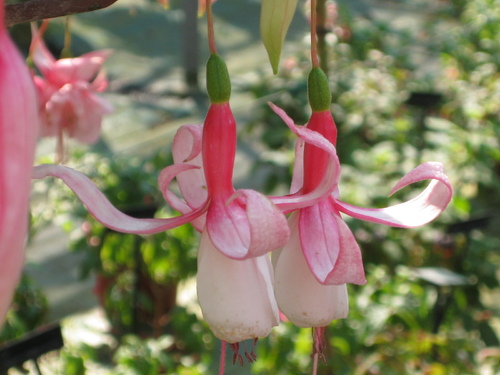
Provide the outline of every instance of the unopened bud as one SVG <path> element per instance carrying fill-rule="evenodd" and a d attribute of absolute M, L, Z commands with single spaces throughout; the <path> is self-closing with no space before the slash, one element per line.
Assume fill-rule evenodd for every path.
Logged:
<path fill-rule="evenodd" d="M 308 78 L 308 98 L 311 108 L 313 112 L 317 112 L 328 111 L 330 107 L 331 101 L 331 94 L 326 74 L 319 68 L 315 67 L 310 71 Z"/>
<path fill-rule="evenodd" d="M 217 104 L 229 102 L 231 91 L 231 85 L 229 75 L 226 64 L 218 54 L 211 54 L 211 55 L 207 63 L 207 90 L 211 104 Z"/>

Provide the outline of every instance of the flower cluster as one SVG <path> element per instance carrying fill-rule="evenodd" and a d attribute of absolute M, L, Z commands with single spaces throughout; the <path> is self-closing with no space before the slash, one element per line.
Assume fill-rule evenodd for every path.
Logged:
<path fill-rule="evenodd" d="M 227 70 L 219 55 L 212 54 L 207 65 L 208 92 L 212 102 L 203 125 L 184 125 L 177 131 L 172 148 L 174 164 L 164 169 L 159 178 L 159 185 L 167 202 L 183 215 L 165 219 L 133 219 L 116 210 L 90 181 L 80 173 L 63 166 L 43 165 L 34 168 L 34 178 L 53 176 L 63 179 L 101 223 L 115 230 L 139 234 L 160 232 L 189 222 L 201 233 L 197 280 L 199 302 L 205 319 L 217 337 L 232 344 L 248 339 L 266 336 L 279 321 L 279 310 L 292 322 L 301 327 L 324 327 L 334 319 L 346 317 L 348 312 L 346 283 L 365 284 L 365 278 L 360 249 L 352 233 L 342 219 L 340 212 L 365 220 L 400 227 L 412 227 L 422 225 L 432 220 L 442 212 L 451 199 L 452 189 L 440 163 L 425 163 L 404 176 L 394 188 L 393 192 L 411 183 L 428 179 L 433 181 L 419 196 L 407 202 L 381 209 L 366 209 L 350 205 L 339 200 L 340 165 L 335 149 L 337 131 L 327 104 L 314 105 L 314 94 L 311 100 L 313 112 L 307 126 L 298 126 L 278 107 L 271 105 L 273 109 L 299 138 L 296 149 L 296 156 L 291 195 L 268 198 L 253 190 L 234 190 L 232 182 L 236 145 L 236 124 L 229 105 L 230 88 Z M 309 89 L 325 84 L 327 78 L 313 69 Z M 175 177 L 183 199 L 171 192 L 168 187 Z M 326 100 L 320 97 L 322 102 L 329 103 L 329 93 Z M 326 91 L 320 86 L 315 93 Z M 267 255 L 273 251 L 273 262 Z M 287 223 L 286 216 L 291 213 Z"/>

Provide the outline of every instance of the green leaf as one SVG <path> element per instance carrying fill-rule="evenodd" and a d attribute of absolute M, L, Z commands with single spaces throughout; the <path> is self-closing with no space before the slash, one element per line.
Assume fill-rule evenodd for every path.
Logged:
<path fill-rule="evenodd" d="M 298 0 L 262 0 L 261 15 L 261 37 L 268 54 L 274 74 L 277 74 L 282 47 L 285 37 L 296 9 Z"/>

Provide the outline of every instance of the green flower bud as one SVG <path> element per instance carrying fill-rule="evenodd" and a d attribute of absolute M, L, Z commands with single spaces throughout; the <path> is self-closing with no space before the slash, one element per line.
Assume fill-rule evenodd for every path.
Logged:
<path fill-rule="evenodd" d="M 311 71 L 308 77 L 308 99 L 313 112 L 318 112 L 327 111 L 330 109 L 331 99 L 331 94 L 329 86 L 328 79 L 325 73 L 319 68 L 315 66 Z"/>
<path fill-rule="evenodd" d="M 229 102 L 231 91 L 231 85 L 229 75 L 226 64 L 218 54 L 211 54 L 211 55 L 207 63 L 207 90 L 211 104 L 217 104 Z"/>

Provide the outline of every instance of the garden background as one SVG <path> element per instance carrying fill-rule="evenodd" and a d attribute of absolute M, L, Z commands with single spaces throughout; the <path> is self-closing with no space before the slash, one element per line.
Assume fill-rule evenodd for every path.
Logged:
<path fill-rule="evenodd" d="M 412 197 L 412 188 L 388 198 L 387 194 L 398 179 L 421 162 L 436 160 L 444 164 L 456 194 L 447 210 L 434 222 L 418 229 L 401 230 L 346 218 L 362 248 L 368 283 L 364 286 L 349 286 L 350 313 L 347 319 L 332 322 L 328 330 L 327 364 L 319 366 L 319 374 L 496 374 L 500 369 L 499 209 L 500 205 L 500 1 L 490 0 L 348 0 L 337 1 L 335 18 L 325 37 L 330 84 L 333 96 L 332 111 L 339 129 L 338 153 L 342 165 L 341 196 L 344 201 L 364 207 L 381 207 Z M 93 221 L 70 191 L 53 179 L 33 184 L 31 232 L 25 275 L 0 337 L 1 341 L 12 340 L 50 322 L 61 321 L 65 343 L 64 348 L 39 359 L 43 374 L 200 374 L 217 373 L 219 345 L 199 315 L 194 287 L 198 238 L 189 225 L 158 235 L 145 237 L 113 233 Z M 131 215 L 149 217 L 155 213 L 170 214 L 155 184 L 159 171 L 171 163 L 170 146 L 175 131 L 181 124 L 202 122 L 208 105 L 204 87 L 203 65 L 208 53 L 204 18 L 197 18 L 198 32 L 186 24 L 185 3 L 172 0 L 169 11 L 153 0 L 120 0 L 109 8 L 71 17 L 72 53 L 76 56 L 95 49 L 112 48 L 114 52 L 105 65 L 111 85 L 103 95 L 112 102 L 116 110 L 104 120 L 101 141 L 90 147 L 69 143 L 69 165 L 92 177 L 113 203 Z M 285 193 L 291 177 L 294 137 L 267 105 L 268 100 L 284 108 L 298 124 L 307 122 L 306 75 L 309 70 L 307 17 L 301 8 L 295 17 L 286 40 L 279 76 L 273 76 L 259 33 L 260 0 L 219 0 L 213 5 L 219 52 L 227 62 L 233 85 L 232 107 L 238 123 L 239 143 L 235 185 L 271 194 Z M 283 323 L 257 345 L 258 360 L 252 365 L 228 367 L 227 374 L 297 374 L 310 372 L 311 331 Z M 56 55 L 63 48 L 65 20 L 53 19 L 44 39 Z M 10 32 L 25 53 L 30 41 L 29 24 L 14 26 Z M 54 140 L 42 140 L 37 150 L 37 163 L 53 161 Z"/>

